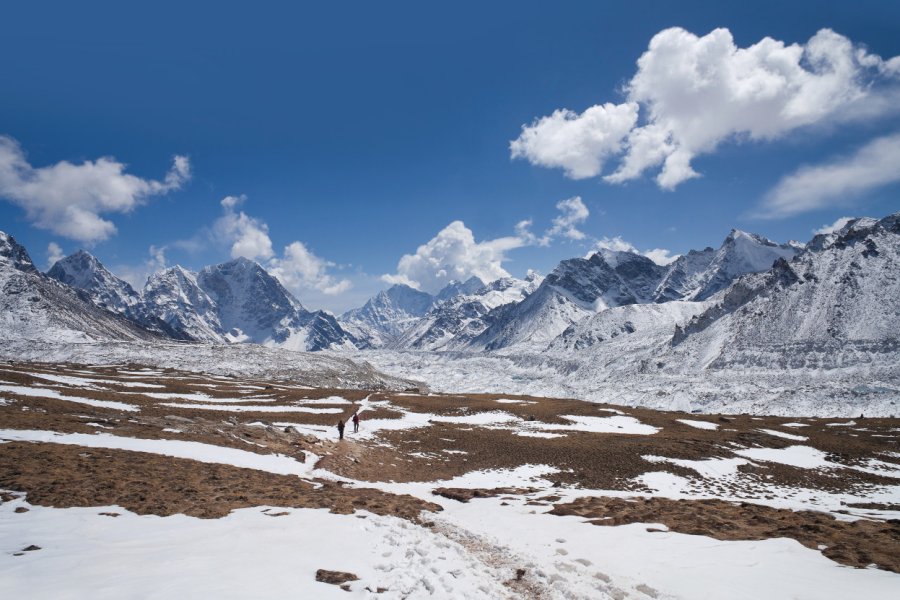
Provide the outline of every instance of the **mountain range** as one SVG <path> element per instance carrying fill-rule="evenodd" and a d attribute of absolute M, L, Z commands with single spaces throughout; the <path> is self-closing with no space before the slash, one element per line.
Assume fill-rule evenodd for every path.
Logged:
<path fill-rule="evenodd" d="M 7 234 L 0 234 L 0 274 L 3 282 L 2 313 L 8 331 L 23 336 L 78 338 L 101 339 L 171 339 L 219 344 L 252 343 L 300 351 L 378 349 L 481 352 L 581 352 L 610 339 L 649 327 L 670 330 L 672 351 L 724 336 L 729 341 L 708 365 L 717 366 L 733 361 L 774 361 L 773 354 L 759 354 L 759 343 L 829 348 L 846 342 L 872 353 L 873 348 L 892 349 L 896 343 L 886 339 L 893 294 L 897 291 L 897 214 L 881 220 L 854 219 L 837 232 L 815 236 L 808 244 L 778 244 L 758 235 L 732 230 L 719 247 L 690 252 L 663 266 L 638 253 L 602 249 L 584 257 L 564 260 L 545 278 L 531 272 L 525 279 L 505 278 L 485 283 L 476 277 L 452 283 L 434 295 L 399 283 L 379 293 L 364 304 L 337 317 L 327 312 L 309 310 L 258 263 L 240 258 L 193 272 L 177 265 L 153 274 L 140 291 L 107 270 L 97 258 L 82 250 L 60 260 L 44 275 L 35 268 L 26 250 Z"/>

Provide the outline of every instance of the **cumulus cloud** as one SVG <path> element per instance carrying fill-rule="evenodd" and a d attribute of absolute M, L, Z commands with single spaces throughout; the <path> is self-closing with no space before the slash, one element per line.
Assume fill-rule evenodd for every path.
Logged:
<path fill-rule="evenodd" d="M 168 264 L 166 257 L 167 246 L 159 246 L 151 245 L 148 250 L 146 259 L 138 265 L 116 265 L 109 268 L 117 276 L 130 284 L 135 289 L 142 289 L 150 275 L 166 268 Z"/>
<path fill-rule="evenodd" d="M 66 256 L 58 244 L 54 242 L 49 242 L 47 250 L 47 268 L 50 269 L 54 264 Z"/>
<path fill-rule="evenodd" d="M 462 281 L 476 275 L 485 283 L 510 275 L 502 266 L 508 251 L 529 244 L 528 236 L 518 235 L 476 242 L 472 231 L 461 221 L 454 221 L 443 229 L 433 238 L 419 247 L 414 254 L 404 255 L 399 261 L 396 274 L 382 276 L 383 280 L 389 283 L 401 283 L 424 291 L 435 292 L 453 280 Z M 527 229 L 526 221 L 519 224 L 520 233 Z"/>
<path fill-rule="evenodd" d="M 580 197 L 576 196 L 557 202 L 556 207 L 559 212 L 543 235 L 537 235 L 532 231 L 533 219 L 519 220 L 514 229 L 514 235 L 476 242 L 473 232 L 461 221 L 452 222 L 426 243 L 418 247 L 414 254 L 407 254 L 400 258 L 396 274 L 386 274 L 381 277 L 382 281 L 394 284 L 403 284 L 429 292 L 436 292 L 453 280 L 460 281 L 476 276 L 486 283 L 510 275 L 501 265 L 508 259 L 507 252 L 526 246 L 549 246 L 552 241 L 560 237 L 581 242 L 589 237 L 577 227 L 589 217 L 589 210 Z"/>
<path fill-rule="evenodd" d="M 657 264 L 664 266 L 674 262 L 681 255 L 672 255 L 669 249 L 654 248 L 654 249 L 645 251 L 643 254 Z"/>
<path fill-rule="evenodd" d="M 213 225 L 214 234 L 231 245 L 230 252 L 232 258 L 243 257 L 252 260 L 271 258 L 274 254 L 271 241 L 268 234 L 268 227 L 265 223 L 249 216 L 245 213 L 235 209 L 246 200 L 246 196 L 227 196 L 220 202 L 225 212 Z"/>
<path fill-rule="evenodd" d="M 747 48 L 737 48 L 729 29 L 719 28 L 702 37 L 677 27 L 658 32 L 638 61 L 636 73 L 624 88 L 626 102 L 593 106 L 580 115 L 561 109 L 528 125 L 510 147 L 513 158 L 522 157 L 536 165 L 562 168 L 573 179 L 600 175 L 606 160 L 622 153 L 617 169 L 603 179 L 618 184 L 639 177 L 648 170 L 657 170 L 656 182 L 667 190 L 699 175 L 690 164 L 696 156 L 713 152 L 722 142 L 733 139 L 772 140 L 803 126 L 873 117 L 896 108 L 897 78 L 900 74 L 900 56 L 885 60 L 831 30 L 823 28 L 804 44 L 788 44 L 768 37 Z"/>
<path fill-rule="evenodd" d="M 803 167 L 782 179 L 766 196 L 757 215 L 764 218 L 778 218 L 837 205 L 847 204 L 849 200 L 873 189 L 900 181 L 900 134 L 894 134 L 873 140 L 849 156 L 820 165 Z"/>
<path fill-rule="evenodd" d="M 589 211 L 579 196 L 577 196 L 558 202 L 555 207 L 561 212 L 553 221 L 552 226 L 544 237 L 547 238 L 552 238 L 559 235 L 575 240 L 581 240 L 585 238 L 585 234 L 576 227 L 587 219 L 589 215 Z"/>
<path fill-rule="evenodd" d="M 273 258 L 267 266 L 270 273 L 277 278 L 289 289 L 296 290 L 315 289 L 327 295 L 334 295 L 342 293 L 350 289 L 353 284 L 347 279 L 336 279 L 327 273 L 327 269 L 336 266 L 333 262 L 326 261 L 312 253 L 302 242 L 295 241 L 285 247 L 282 258 Z"/>
<path fill-rule="evenodd" d="M 621 150 L 622 141 L 637 122 L 638 108 L 636 103 L 616 104 L 609 103 L 590 107 L 581 114 L 565 109 L 556 110 L 551 115 L 537 119 L 530 125 L 524 126 L 521 135 L 510 143 L 512 158 L 525 158 L 534 165 L 563 168 L 570 178 L 579 179 L 597 176 L 602 170 L 604 161 Z"/>
<path fill-rule="evenodd" d="M 515 225 L 515 239 L 520 241 L 522 245 L 530 245 L 549 246 L 555 239 L 562 237 L 577 241 L 585 240 L 588 236 L 576 226 L 581 225 L 591 214 L 579 195 L 560 201 L 555 205 L 559 213 L 553 220 L 551 225 L 540 237 L 532 231 L 533 219 L 522 220 Z"/>
<path fill-rule="evenodd" d="M 151 197 L 179 189 L 192 176 L 189 159 L 183 156 L 175 156 L 170 170 L 161 181 L 140 178 L 125 172 L 126 165 L 108 157 L 76 164 L 66 161 L 43 167 L 32 167 L 18 142 L 7 136 L 0 136 L 0 197 L 20 206 L 25 210 L 28 218 L 35 226 L 52 231 L 65 237 L 87 243 L 102 241 L 116 233 L 116 225 L 100 215 L 111 213 L 128 213 Z"/>
<path fill-rule="evenodd" d="M 833 223 L 829 225 L 825 225 L 812 231 L 814 235 L 835 233 L 848 224 L 854 218 L 850 217 L 840 217 Z"/>
<path fill-rule="evenodd" d="M 613 237 L 604 237 L 597 240 L 590 252 L 586 256 L 588 257 L 598 251 L 628 252 L 645 256 L 657 264 L 663 266 L 667 265 L 676 260 L 681 255 L 672 255 L 670 251 L 666 249 L 657 248 L 648 250 L 642 252 L 632 244 L 619 236 Z"/>
<path fill-rule="evenodd" d="M 266 223 L 237 209 L 247 200 L 245 196 L 226 196 L 220 203 L 223 209 L 223 215 L 213 223 L 212 234 L 217 240 L 230 246 L 230 253 L 232 258 L 242 257 L 258 261 L 287 288 L 298 295 L 302 295 L 311 289 L 329 296 L 339 294 L 351 288 L 353 283 L 346 279 L 337 279 L 327 272 L 337 264 L 316 256 L 303 242 L 295 241 L 284 247 L 282 256 L 276 256 Z"/>

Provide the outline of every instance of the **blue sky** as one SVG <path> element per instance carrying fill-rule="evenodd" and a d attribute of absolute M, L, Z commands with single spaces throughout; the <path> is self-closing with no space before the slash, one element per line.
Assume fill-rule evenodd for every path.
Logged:
<path fill-rule="evenodd" d="M 548 272 L 563 258 L 583 255 L 600 240 L 677 253 L 719 243 L 733 226 L 781 240 L 810 238 L 813 230 L 848 215 L 880 216 L 898 210 L 900 61 L 900 4 L 886 2 L 792 3 L 552 2 L 469 3 L 372 2 L 217 4 L 216 9 L 161 1 L 139 7 L 120 2 L 54 3 L 36 1 L 6 6 L 0 26 L 0 137 L 0 227 L 22 241 L 42 267 L 50 254 L 88 248 L 117 273 L 137 280 L 165 263 L 198 268 L 242 253 L 270 267 L 306 304 L 342 312 L 394 281 L 409 281 L 431 290 L 453 275 Z M 727 50 L 727 38 L 707 36 L 717 28 L 726 28 L 738 53 L 768 37 L 806 52 L 788 72 L 781 104 L 760 102 L 739 83 L 724 92 L 716 81 L 699 96 L 686 96 L 692 82 L 677 71 L 688 54 L 699 66 L 722 65 L 765 89 L 768 74 Z M 811 83 L 804 70 L 818 75 L 815 47 L 834 60 L 844 47 L 853 62 L 841 76 Z M 667 169 L 647 158 L 635 135 L 661 133 L 673 159 Z M 624 158 L 638 165 L 638 173 L 612 183 L 603 177 L 619 172 Z M 655 39 L 659 48 L 642 71 L 636 63 Z M 518 159 L 511 155 L 510 142 L 519 139 Z M 824 27 L 843 37 L 815 36 Z M 174 169 L 173 156 L 188 158 Z"/>

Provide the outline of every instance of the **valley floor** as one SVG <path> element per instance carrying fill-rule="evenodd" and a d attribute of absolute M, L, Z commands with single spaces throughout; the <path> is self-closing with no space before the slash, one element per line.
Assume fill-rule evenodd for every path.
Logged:
<path fill-rule="evenodd" d="M 189 597 L 246 598 L 452 598 L 479 595 L 486 598 L 894 598 L 900 595 L 900 418 L 811 418 L 683 413 L 541 397 L 488 394 L 441 394 L 313 388 L 267 377 L 214 375 L 129 364 L 90 367 L 68 363 L 0 362 L 0 597 L 56 598 Z M 335 422 L 360 413 L 361 430 L 338 441 Z"/>

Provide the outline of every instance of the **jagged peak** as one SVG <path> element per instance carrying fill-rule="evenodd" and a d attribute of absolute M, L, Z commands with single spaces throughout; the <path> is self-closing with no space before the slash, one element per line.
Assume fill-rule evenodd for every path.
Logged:
<path fill-rule="evenodd" d="M 85 250 L 80 249 L 75 252 L 59 260 L 48 270 L 47 275 L 63 283 L 82 289 L 92 289 L 106 287 L 122 287 L 129 296 L 137 294 L 130 284 L 115 275 L 107 269 L 97 257 Z"/>
<path fill-rule="evenodd" d="M 34 273 L 38 272 L 32 261 L 30 256 L 25 248 L 15 240 L 13 236 L 4 232 L 0 231 L 0 264 L 7 263 L 17 270 L 24 272 Z"/>
<path fill-rule="evenodd" d="M 725 239 L 722 246 L 741 241 L 759 244 L 767 246 L 780 246 L 777 243 L 759 234 L 747 232 L 739 229 L 733 228 Z"/>
<path fill-rule="evenodd" d="M 226 269 L 236 267 L 246 269 L 254 269 L 265 270 L 259 263 L 255 261 L 242 256 L 240 256 L 228 261 L 215 265 L 211 265 L 204 268 L 203 270 Z"/>
<path fill-rule="evenodd" d="M 80 249 L 59 260 L 51 267 L 50 271 L 58 271 L 63 270 L 67 272 L 71 269 L 98 271 L 105 273 L 109 273 L 99 259 L 84 249 Z"/>
<path fill-rule="evenodd" d="M 152 286 L 150 284 L 156 284 L 169 279 L 175 279 L 186 280 L 196 284 L 196 273 L 180 265 L 173 265 L 173 266 L 165 268 L 150 275 L 145 285 L 145 289 Z"/>

